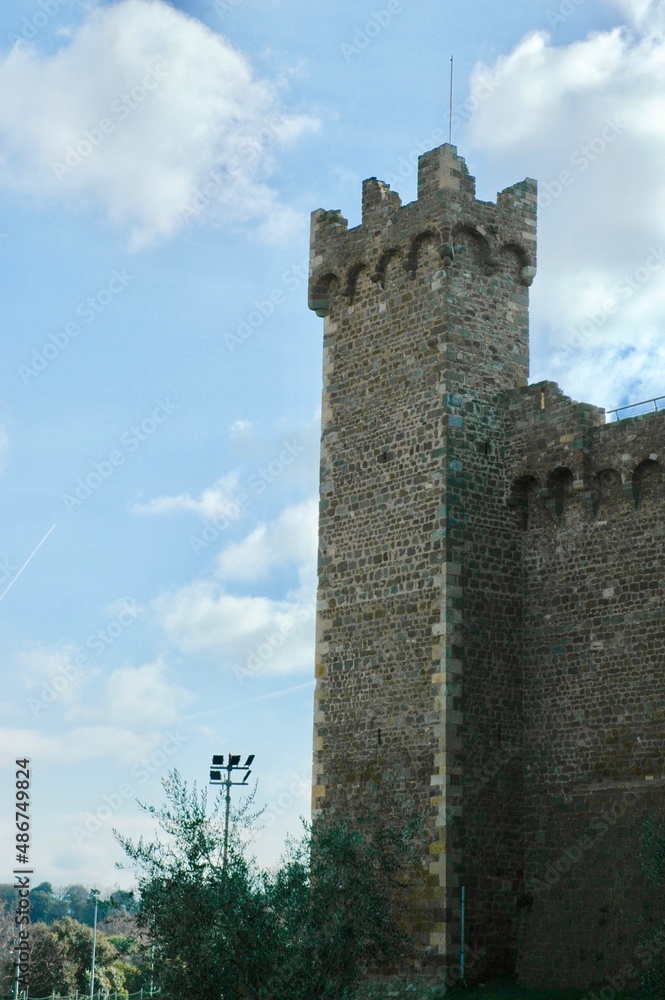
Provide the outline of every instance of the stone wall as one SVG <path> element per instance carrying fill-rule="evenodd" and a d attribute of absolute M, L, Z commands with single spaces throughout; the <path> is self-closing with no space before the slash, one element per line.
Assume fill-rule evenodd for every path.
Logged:
<path fill-rule="evenodd" d="M 570 401 L 553 383 L 541 383 L 511 398 L 507 473 L 515 511 L 523 526 L 524 598 L 524 824 L 526 905 L 522 920 L 519 966 L 520 976 L 532 986 L 581 986 L 606 981 L 635 960 L 644 929 L 640 923 L 643 907 L 660 912 L 640 869 L 638 830 L 646 817 L 663 822 L 665 799 L 665 493 L 661 467 L 665 453 L 665 412 L 604 424 L 602 411 Z"/>
<path fill-rule="evenodd" d="M 363 816 L 372 802 L 400 824 L 414 811 L 425 816 L 427 847 L 404 895 L 404 918 L 416 941 L 416 967 L 458 963 L 460 942 L 460 889 L 465 885 L 469 981 L 517 970 L 525 986 L 585 986 L 601 983 L 629 964 L 639 940 L 641 907 L 651 903 L 637 860 L 639 825 L 646 816 L 663 817 L 665 697 L 665 497 L 661 470 L 665 448 L 665 413 L 605 424 L 603 410 L 568 399 L 551 381 L 528 386 L 528 290 L 535 273 L 535 182 L 526 180 L 500 193 L 496 203 L 476 201 L 474 182 L 454 147 L 446 145 L 420 158 L 418 200 L 404 207 L 388 186 L 373 178 L 363 185 L 363 224 L 350 231 L 340 212 L 313 212 L 310 305 L 325 318 L 313 802 L 315 813 Z"/>

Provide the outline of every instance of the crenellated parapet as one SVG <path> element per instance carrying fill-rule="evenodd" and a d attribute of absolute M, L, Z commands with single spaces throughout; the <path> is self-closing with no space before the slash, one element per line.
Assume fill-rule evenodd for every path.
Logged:
<path fill-rule="evenodd" d="M 508 411 L 507 505 L 514 510 L 522 529 L 551 526 L 566 527 L 581 521 L 613 520 L 640 511 L 657 502 L 665 512 L 665 411 L 605 423 L 605 411 L 598 407 L 573 401 L 553 382 L 542 382 L 512 394 Z"/>
<path fill-rule="evenodd" d="M 475 267 L 483 276 L 491 276 L 504 262 L 513 270 L 515 283 L 530 287 L 536 272 L 536 182 L 529 178 L 500 192 L 496 203 L 478 201 L 475 196 L 475 182 L 454 146 L 446 144 L 419 157 L 418 200 L 403 206 L 398 194 L 382 181 L 372 178 L 363 182 L 362 225 L 349 230 L 347 221 L 339 211 L 318 210 L 312 213 L 309 300 L 309 305 L 318 315 L 327 316 L 331 309 L 331 292 L 335 288 L 342 304 L 352 304 L 358 276 L 366 270 L 372 282 L 385 289 L 391 262 L 399 264 L 411 279 L 417 275 L 423 245 L 434 243 L 443 270 L 454 276 L 458 246 L 471 247 L 473 253 L 464 255 L 464 268 Z"/>

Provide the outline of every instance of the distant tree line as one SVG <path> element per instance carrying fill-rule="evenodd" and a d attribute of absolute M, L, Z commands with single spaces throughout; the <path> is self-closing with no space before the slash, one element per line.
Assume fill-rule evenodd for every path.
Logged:
<path fill-rule="evenodd" d="M 73 884 L 56 892 L 50 882 L 42 882 L 30 891 L 30 901 L 31 919 L 33 923 L 41 922 L 47 925 L 66 917 L 92 928 L 94 919 L 94 897 L 91 889 L 80 884 Z M 107 900 L 98 900 L 98 922 L 102 921 L 114 911 L 120 911 L 135 915 L 138 909 L 138 903 L 133 892 L 124 890 L 115 890 Z M 11 883 L 0 883 L 0 909 L 15 907 L 15 889 Z"/>
<path fill-rule="evenodd" d="M 57 893 L 49 882 L 43 882 L 31 891 L 30 964 L 29 997 L 89 995 L 93 936 L 94 896 L 91 889 L 76 883 Z M 137 924 L 138 902 L 132 892 L 117 889 L 108 900 L 99 900 L 95 960 L 95 993 L 117 995 L 118 1000 L 126 1000 L 128 994 L 149 988 L 151 968 L 149 939 Z M 14 984 L 15 892 L 11 884 L 0 884 L 0 997 L 12 997 Z"/>

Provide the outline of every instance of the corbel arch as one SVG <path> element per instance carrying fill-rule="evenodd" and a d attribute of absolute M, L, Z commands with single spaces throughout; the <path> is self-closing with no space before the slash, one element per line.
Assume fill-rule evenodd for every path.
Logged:
<path fill-rule="evenodd" d="M 514 272 L 518 282 L 528 288 L 533 282 L 536 273 L 536 269 L 530 256 L 523 245 L 515 241 L 510 241 L 502 244 L 500 251 L 500 256 L 505 260 L 514 262 Z"/>
<path fill-rule="evenodd" d="M 423 247 L 428 243 L 432 243 L 436 246 L 441 245 L 441 240 L 440 235 L 436 229 L 432 228 L 428 228 L 420 233 L 412 239 L 409 250 L 404 262 L 404 266 L 409 276 L 414 277 L 417 271 L 419 257 Z"/>
<path fill-rule="evenodd" d="M 381 289 L 385 289 L 388 271 L 389 266 L 396 261 L 404 258 L 401 249 L 392 247 L 385 250 L 381 253 L 374 272 L 371 277 L 371 280 L 379 285 Z"/>
<path fill-rule="evenodd" d="M 485 234 L 477 225 L 467 222 L 461 222 L 452 227 L 452 241 L 456 260 L 467 260 L 472 262 L 475 268 L 482 268 L 495 263 L 492 257 L 490 243 Z"/>
<path fill-rule="evenodd" d="M 348 270 L 346 274 L 346 278 L 342 294 L 348 303 L 352 304 L 355 298 L 359 279 L 361 274 L 366 271 L 369 277 L 369 268 L 365 261 L 360 260 L 354 263 Z"/>
<path fill-rule="evenodd" d="M 538 479 L 530 473 L 525 473 L 513 479 L 507 499 L 507 505 L 515 514 L 518 526 L 522 531 L 526 531 L 530 524 L 530 512 L 532 513 L 534 503 L 538 487 Z"/>
<path fill-rule="evenodd" d="M 560 466 L 550 472 L 547 478 L 546 494 L 545 496 L 547 507 L 553 520 L 560 525 L 564 523 L 565 509 L 571 497 L 574 479 L 572 471 L 568 467 Z"/>
<path fill-rule="evenodd" d="M 656 459 L 648 458 L 639 463 L 635 468 L 631 477 L 632 497 L 635 508 L 639 509 L 648 503 L 656 502 L 662 497 L 663 473 L 661 464 Z"/>
<path fill-rule="evenodd" d="M 337 274 L 331 271 L 320 274 L 314 279 L 310 285 L 309 306 L 319 317 L 325 317 L 329 314 L 331 293 L 339 286 L 339 279 Z"/>

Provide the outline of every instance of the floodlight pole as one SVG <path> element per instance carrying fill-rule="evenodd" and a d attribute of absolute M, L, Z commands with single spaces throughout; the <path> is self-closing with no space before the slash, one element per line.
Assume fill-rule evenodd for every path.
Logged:
<path fill-rule="evenodd" d="M 236 785 L 246 785 L 251 772 L 250 767 L 254 759 L 254 754 L 248 756 L 244 765 L 240 764 L 241 756 L 228 754 L 226 767 L 223 763 L 223 756 L 213 755 L 210 776 L 210 783 L 225 786 L 225 814 L 222 871 L 222 877 L 225 877 L 227 868 L 231 799 L 231 786 Z M 246 771 L 243 780 L 239 782 L 232 781 L 232 774 L 234 770 L 241 770 Z M 226 773 L 226 777 L 222 779 L 221 774 L 224 769 Z"/>
<path fill-rule="evenodd" d="M 15 942 L 13 951 L 14 955 L 15 967 L 14 992 L 14 1000 L 18 1000 L 19 992 L 19 979 L 21 972 L 20 953 L 18 949 L 18 943 L 20 940 L 20 926 L 16 925 L 16 931 Z"/>
<path fill-rule="evenodd" d="M 90 1000 L 93 1000 L 94 988 L 95 958 L 97 929 L 97 916 L 98 900 L 99 894 L 97 890 L 91 890 L 94 896 L 95 906 L 94 913 L 93 932 L 92 953 L 90 985 Z"/>
<path fill-rule="evenodd" d="M 228 849 L 229 825 L 231 801 L 231 774 L 232 770 L 231 761 L 231 755 L 228 756 L 227 775 L 225 783 L 226 788 L 225 805 L 225 820 L 224 839 L 222 869 L 222 877 L 225 877 L 227 865 Z"/>

